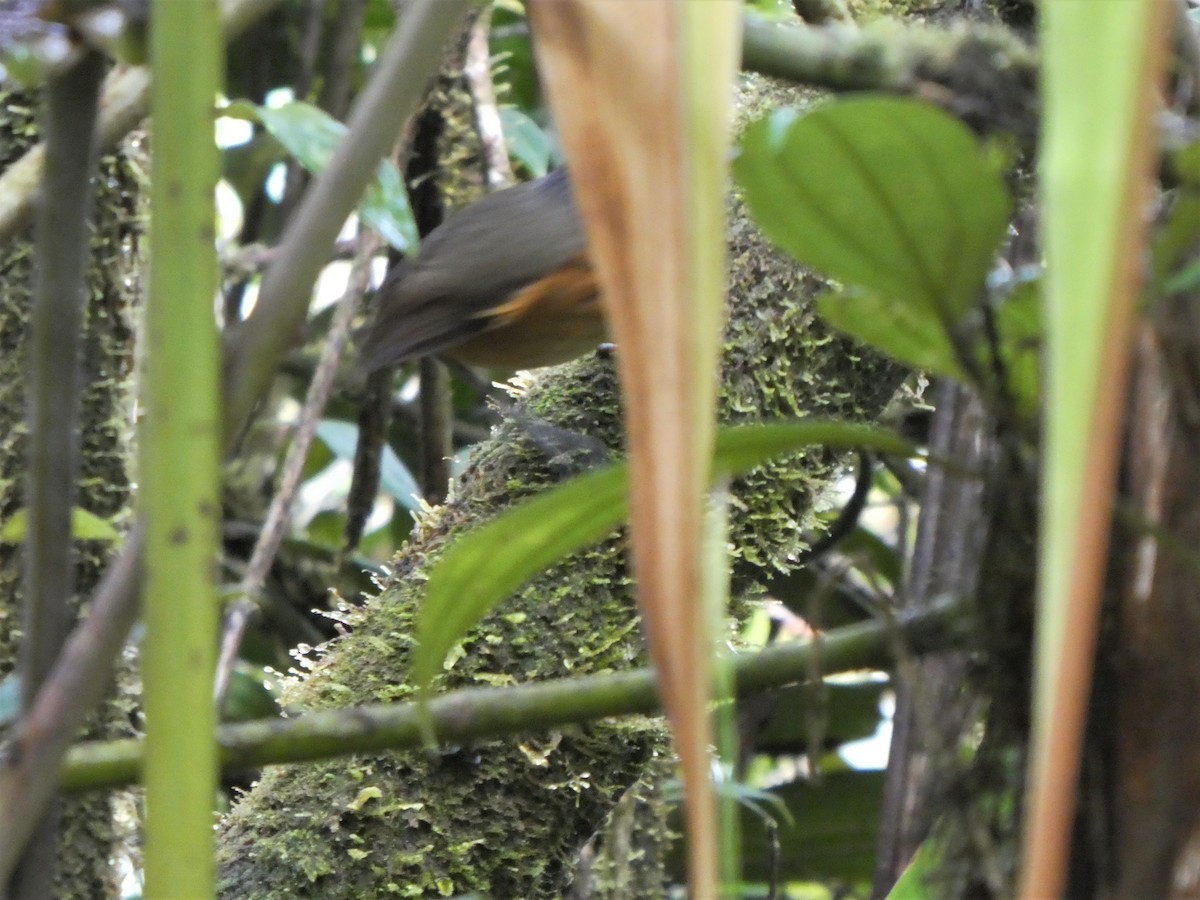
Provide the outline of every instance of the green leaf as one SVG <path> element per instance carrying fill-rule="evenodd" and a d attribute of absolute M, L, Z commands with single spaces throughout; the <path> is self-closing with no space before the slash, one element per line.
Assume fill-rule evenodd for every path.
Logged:
<path fill-rule="evenodd" d="M 742 851 L 744 878 L 747 882 L 833 881 L 853 885 L 869 883 L 873 870 L 884 775 L 881 771 L 827 771 L 819 784 L 798 780 L 773 789 L 772 793 L 785 803 L 795 821 L 780 823 L 776 833 L 779 841 L 778 869 L 774 871 L 767 830 L 759 815 L 745 807 L 741 817 Z"/>
<path fill-rule="evenodd" d="M 928 311 L 878 293 L 851 288 L 822 294 L 816 300 L 818 311 L 837 329 L 918 369 L 962 380 L 966 377 L 957 360 L 957 355 L 943 324 Z"/>
<path fill-rule="evenodd" d="M 255 665 L 239 659 L 232 673 L 226 698 L 221 714 L 222 722 L 237 722 L 269 718 L 278 718 L 280 714 L 276 677 L 265 667 Z"/>
<path fill-rule="evenodd" d="M 1166 293 L 1173 294 L 1194 291 L 1200 284 L 1200 260 L 1195 260 L 1167 281 L 1163 287 Z"/>
<path fill-rule="evenodd" d="M 501 600 L 512 594 L 532 576 L 575 551 L 601 540 L 623 522 L 627 513 L 628 467 L 624 463 L 591 472 L 514 506 L 490 522 L 459 538 L 448 548 L 430 572 L 427 595 L 417 622 L 418 646 L 413 659 L 413 680 L 423 689 L 428 687 L 453 645 Z M 800 421 L 727 427 L 717 434 L 713 471 L 736 476 L 776 456 L 811 446 L 848 449 L 864 447 L 903 456 L 913 455 L 913 447 L 890 431 L 829 421 Z"/>
<path fill-rule="evenodd" d="M 893 585 L 898 585 L 903 574 L 900 556 L 894 547 L 866 528 L 859 526 L 849 533 L 838 545 L 839 554 L 854 560 L 858 569 L 866 571 L 875 576 L 881 577 Z"/>
<path fill-rule="evenodd" d="M 600 540 L 621 522 L 626 512 L 627 468 L 624 464 L 584 475 L 506 511 L 500 517 L 457 540 L 440 559 L 430 574 L 427 595 L 419 616 L 417 630 L 419 645 L 414 653 L 413 678 L 421 687 L 428 687 L 450 648 L 502 598 L 509 596 L 532 575 L 579 548 Z"/>
<path fill-rule="evenodd" d="M 72 512 L 72 520 L 71 524 L 73 535 L 76 539 L 102 541 L 112 543 L 120 541 L 121 535 L 109 521 L 76 506 Z M 27 532 L 27 510 L 21 507 L 0 528 L 0 543 L 17 544 L 25 540 Z"/>
<path fill-rule="evenodd" d="M 1167 160 L 1172 171 L 1179 180 L 1192 187 L 1200 185 L 1200 142 L 1193 142 L 1177 150 L 1169 155 Z"/>
<path fill-rule="evenodd" d="M 310 172 L 318 175 L 327 167 L 346 131 L 344 125 L 315 106 L 297 100 L 275 108 L 263 106 L 255 108 L 255 115 L 265 128 Z M 389 244 L 401 250 L 415 247 L 419 240 L 401 173 L 394 162 L 387 160 L 380 163 L 375 178 L 368 187 L 359 209 L 362 216 Z M 244 111 L 244 105 L 238 105 L 237 111 Z"/>
<path fill-rule="evenodd" d="M 929 879 L 938 869 L 942 862 L 943 852 L 936 837 L 929 837 L 919 847 L 911 860 L 887 896 L 887 900 L 926 900 L 930 895 Z"/>
<path fill-rule="evenodd" d="M 421 490 L 411 473 L 389 445 L 385 444 L 382 453 L 380 479 L 380 487 L 407 509 L 414 512 L 420 509 Z M 354 423 L 331 419 L 323 419 L 318 425 L 316 434 L 336 457 L 353 462 L 358 439 L 358 426 Z"/>
<path fill-rule="evenodd" d="M 548 137 L 532 118 L 514 107 L 501 107 L 500 112 L 502 127 L 509 153 L 526 168 L 535 179 L 547 174 L 551 156 L 551 144 Z"/>
<path fill-rule="evenodd" d="M 1000 304 L 996 312 L 996 322 L 1008 387 L 1020 411 L 1028 416 L 1037 412 L 1041 391 L 1041 353 L 1044 331 L 1042 297 L 1040 280 L 1022 282 Z"/>
<path fill-rule="evenodd" d="M 1011 202 L 995 167 L 967 127 L 936 108 L 908 99 L 865 97 L 828 103 L 805 113 L 782 109 L 746 128 L 733 169 L 752 214 L 769 238 L 808 265 L 840 281 L 936 315 L 945 327 L 951 326 L 974 304 L 1008 221 Z"/>
<path fill-rule="evenodd" d="M 1164 220 L 1153 236 L 1152 258 L 1153 262 L 1154 284 L 1159 292 L 1173 293 L 1191 290 L 1197 283 L 1196 274 L 1197 264 L 1193 261 L 1195 240 L 1200 231 L 1200 197 L 1194 189 L 1181 189 L 1174 192 L 1174 197 Z"/>
<path fill-rule="evenodd" d="M 543 103 L 536 64 L 534 60 L 529 28 L 522 3 L 498 0 L 493 5 L 489 42 L 493 62 L 493 75 L 497 96 L 523 110 L 537 110 Z"/>

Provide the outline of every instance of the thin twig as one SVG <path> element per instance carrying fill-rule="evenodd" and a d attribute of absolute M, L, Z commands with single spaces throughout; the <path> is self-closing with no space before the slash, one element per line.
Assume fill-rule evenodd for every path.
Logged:
<path fill-rule="evenodd" d="M 420 392 L 419 396 L 421 457 L 420 481 L 423 499 L 431 505 L 441 505 L 448 495 L 451 476 L 450 458 L 453 452 L 452 435 L 453 414 L 449 371 L 444 363 L 433 357 L 426 357 L 419 361 Z"/>
<path fill-rule="evenodd" d="M 473 24 L 466 49 L 463 71 L 473 102 L 477 130 L 486 162 L 486 177 L 489 190 L 497 190 L 511 185 L 515 180 L 508 154 L 491 73 L 491 59 L 489 43 L 490 15 L 486 10 Z"/>
<path fill-rule="evenodd" d="M 230 248 L 220 260 L 223 276 L 233 278 L 258 274 L 273 265 L 279 254 L 279 246 L 269 246 L 256 242 Z M 354 258 L 357 252 L 357 241 L 353 239 L 344 239 L 336 242 L 330 255 L 330 260 L 346 260 Z"/>
<path fill-rule="evenodd" d="M 393 403 L 392 383 L 397 369 L 389 366 L 378 370 L 367 376 L 358 400 L 357 437 L 351 482 L 346 499 L 346 523 L 342 553 L 348 555 L 357 549 L 379 492 L 381 481 L 383 448 L 386 442 Z M 412 414 L 414 424 L 419 423 L 419 414 Z"/>
<path fill-rule="evenodd" d="M 307 101 L 314 81 L 324 28 L 327 0 L 307 0 L 298 44 L 296 74 L 293 84 L 294 97 L 301 101 Z"/>
<path fill-rule="evenodd" d="M 332 323 L 302 409 L 292 442 L 283 464 L 279 486 L 269 506 L 265 521 L 239 589 L 239 595 L 227 612 L 222 634 L 214 685 L 214 695 L 218 710 L 222 708 L 245 629 L 258 606 L 258 601 L 281 544 L 311 445 L 331 392 L 339 361 L 347 342 L 352 319 L 369 285 L 371 263 L 380 243 L 373 231 L 361 234 L 359 251 L 351 269 L 346 290 L 337 304 Z"/>

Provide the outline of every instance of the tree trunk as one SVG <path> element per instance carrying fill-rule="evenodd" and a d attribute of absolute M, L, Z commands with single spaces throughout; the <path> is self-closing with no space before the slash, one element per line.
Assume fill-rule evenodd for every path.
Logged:
<path fill-rule="evenodd" d="M 84 371 L 80 431 L 81 476 L 77 498 L 79 507 L 122 528 L 128 521 L 133 435 L 132 397 L 135 318 L 140 293 L 139 242 L 143 229 L 139 198 L 140 182 L 125 152 L 102 158 L 94 216 L 82 363 Z M 0 458 L 0 522 L 6 521 L 24 506 L 26 459 L 26 342 L 32 280 L 31 242 L 26 235 L 0 247 Z M 90 898 L 112 895 L 116 889 L 111 862 L 118 838 L 114 828 L 111 794 L 66 800 L 55 897 Z M 19 642 L 23 585 L 21 545 L 0 542 L 0 675 L 13 671 Z M 37 97 L 6 93 L 0 99 L 0 168 L 6 167 L 37 140 Z M 127 679 L 122 694 L 114 697 L 87 730 L 91 738 L 131 736 L 135 701 Z M 103 541 L 77 541 L 75 548 L 79 597 L 86 597 L 96 585 L 111 556 L 112 546 Z"/>
<path fill-rule="evenodd" d="M 1197 414 L 1197 351 L 1193 296 L 1161 298 L 1155 322 L 1144 327 L 1139 339 L 1133 391 L 1128 468 L 1129 491 L 1137 519 L 1113 545 L 1127 560 L 1119 627 L 1110 634 L 1109 650 L 1117 655 L 1116 696 L 1104 698 L 1117 712 L 1104 718 L 1115 729 L 1105 735 L 1116 748 L 1116 763 L 1111 776 L 1115 863 L 1105 874 L 1111 896 L 1200 897 L 1200 819 L 1200 722 L 1195 709 L 1200 690 L 1200 607 L 1197 603 L 1195 549 L 1200 543 L 1200 473 L 1195 465 L 1200 443 L 1200 418 Z"/>

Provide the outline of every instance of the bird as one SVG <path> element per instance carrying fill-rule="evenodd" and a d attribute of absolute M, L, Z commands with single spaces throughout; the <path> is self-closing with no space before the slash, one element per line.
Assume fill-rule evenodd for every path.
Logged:
<path fill-rule="evenodd" d="M 453 215 L 424 238 L 416 255 L 401 261 L 387 273 L 376 294 L 374 321 L 360 347 L 359 367 L 364 375 L 423 356 L 439 356 L 470 365 L 514 371 L 556 364 L 581 356 L 607 341 L 599 284 L 587 251 L 587 240 L 565 166 L 541 178 L 490 194 Z"/>

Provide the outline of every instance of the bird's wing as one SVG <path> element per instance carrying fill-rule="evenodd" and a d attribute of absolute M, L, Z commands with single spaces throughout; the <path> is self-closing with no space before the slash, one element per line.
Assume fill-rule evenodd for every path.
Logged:
<path fill-rule="evenodd" d="M 387 276 L 376 295 L 377 319 L 361 348 L 360 367 L 366 372 L 451 348 L 488 327 L 487 312 L 503 303 L 511 294 L 552 273 L 586 251 L 586 241 L 564 169 L 544 178 L 487 196 L 461 211 L 426 237 L 416 258 L 399 263 Z"/>

